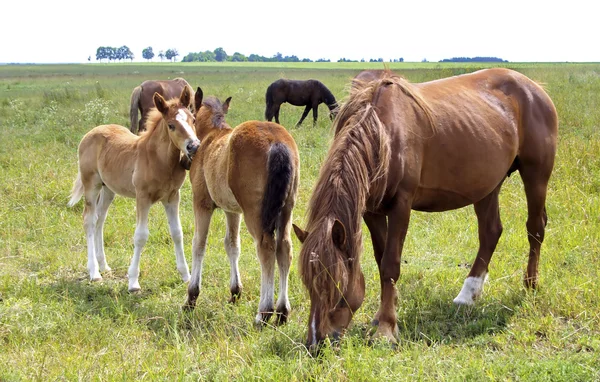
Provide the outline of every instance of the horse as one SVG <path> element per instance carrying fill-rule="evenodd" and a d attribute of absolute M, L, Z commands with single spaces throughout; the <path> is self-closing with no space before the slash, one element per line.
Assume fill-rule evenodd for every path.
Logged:
<path fill-rule="evenodd" d="M 330 111 L 330 118 L 333 119 L 337 111 L 337 103 L 335 97 L 331 92 L 324 84 L 317 80 L 312 79 L 306 80 L 297 80 L 279 79 L 271 84 L 267 89 L 265 97 L 266 101 L 265 120 L 272 121 L 274 116 L 276 123 L 279 123 L 279 112 L 281 104 L 287 102 L 295 106 L 305 106 L 305 109 L 299 121 L 297 122 L 296 127 L 300 126 L 312 108 L 313 111 L 313 127 L 316 123 L 318 115 L 318 104 L 325 103 Z"/>
<path fill-rule="evenodd" d="M 188 88 L 184 86 L 179 98 L 167 100 L 157 92 L 153 96 L 155 107 L 149 112 L 145 131 L 139 137 L 122 126 L 112 124 L 95 127 L 82 138 L 78 148 L 79 168 L 68 206 L 73 206 L 85 195 L 85 206 L 83 214 L 83 223 L 87 238 L 88 270 L 92 281 L 102 280 L 101 272 L 110 271 L 104 252 L 103 239 L 103 227 L 108 209 L 116 194 L 136 199 L 136 227 L 134 237 L 134 252 L 128 272 L 129 283 L 128 288 L 130 292 L 139 291 L 139 263 L 142 250 L 148 238 L 148 215 L 151 205 L 160 201 L 164 206 L 175 251 L 177 268 L 184 282 L 189 281 L 189 269 L 184 256 L 182 230 L 179 217 L 180 188 L 185 180 L 186 170 L 179 165 L 181 152 L 191 160 L 200 144 L 193 127 L 194 117 L 188 109 L 192 95 Z"/>
<path fill-rule="evenodd" d="M 291 228 L 292 211 L 296 201 L 299 182 L 299 155 L 295 141 L 283 126 L 272 122 L 256 121 L 244 122 L 233 129 L 224 120 L 229 108 L 231 96 L 224 103 L 213 97 L 203 98 L 203 91 L 198 87 L 195 97 L 196 117 L 195 127 L 202 144 L 191 165 L 189 176 L 192 188 L 195 229 L 192 245 L 192 271 L 185 308 L 193 311 L 199 294 L 202 274 L 202 265 L 206 249 L 206 242 L 211 218 L 215 209 L 220 208 L 225 212 L 227 227 L 223 245 L 230 261 L 230 281 L 231 303 L 237 302 L 243 290 L 238 265 L 240 253 L 240 220 L 242 214 L 248 230 L 254 241 L 261 266 L 261 285 L 260 300 L 255 322 L 259 326 L 267 323 L 272 314 L 276 313 L 276 324 L 286 323 L 291 308 L 288 296 L 288 277 L 292 254 Z M 279 268 L 279 296 L 274 310 L 274 268 L 276 260 Z"/>
<path fill-rule="evenodd" d="M 130 105 L 130 129 L 133 133 L 145 131 L 147 118 L 150 109 L 154 107 L 153 98 L 155 93 L 158 93 L 168 100 L 173 98 L 177 98 L 181 93 L 184 87 L 187 87 L 192 95 L 194 94 L 193 89 L 185 79 L 181 78 L 176 78 L 172 80 L 147 80 L 132 90 Z M 141 117 L 138 123 L 138 108 L 141 113 Z M 194 113 L 193 108 L 190 112 Z M 193 102 L 190 106 L 193 107 Z"/>
<path fill-rule="evenodd" d="M 528 214 L 526 225 L 529 244 L 529 259 L 524 281 L 526 288 L 536 288 L 540 251 L 547 219 L 545 204 L 548 183 L 553 169 L 557 143 L 558 119 L 554 104 L 541 86 L 520 73 L 507 69 L 495 68 L 424 83 L 411 83 L 390 72 L 375 75 L 375 79 L 365 82 L 355 79 L 348 98 L 333 124 L 335 134 L 309 202 L 306 231 L 294 224 L 295 234 L 302 243 L 299 259 L 299 271 L 310 296 L 311 305 L 308 323 L 307 346 L 317 346 L 328 336 L 337 337 L 347 328 L 355 311 L 361 306 L 365 293 L 365 282 L 360 266 L 362 247 L 361 216 L 369 230 L 379 271 L 381 292 L 379 309 L 374 317 L 375 336 L 397 342 L 397 283 L 400 273 L 401 255 L 411 211 L 440 212 L 473 205 L 477 216 L 480 246 L 475 260 L 454 304 L 471 305 L 481 294 L 491 258 L 502 232 L 498 197 L 503 181 L 517 169 L 524 183 Z"/>

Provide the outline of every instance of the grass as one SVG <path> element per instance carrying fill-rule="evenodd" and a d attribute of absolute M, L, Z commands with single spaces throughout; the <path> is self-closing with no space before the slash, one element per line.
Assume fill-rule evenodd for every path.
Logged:
<path fill-rule="evenodd" d="M 150 210 L 150 238 L 141 259 L 140 294 L 128 294 L 126 276 L 131 255 L 135 216 L 134 200 L 117 197 L 109 212 L 105 232 L 107 259 L 113 269 L 100 284 L 87 281 L 85 241 L 81 219 L 82 203 L 69 210 L 66 204 L 77 169 L 76 149 L 80 139 L 92 126 L 108 122 L 128 125 L 130 91 L 145 79 L 182 76 L 206 95 L 233 96 L 228 121 L 233 126 L 250 119 L 263 119 L 265 88 L 277 78 L 319 78 L 341 99 L 349 79 L 362 67 L 380 68 L 381 64 L 359 63 L 216 65 L 212 64 L 147 64 L 0 66 L 0 380 L 247 380 L 548 380 L 583 381 L 600 379 L 600 271 L 600 138 L 600 64 L 506 64 L 544 84 L 555 103 L 560 117 L 559 149 L 547 201 L 549 221 L 540 264 L 540 289 L 531 293 L 521 286 L 528 248 L 525 232 L 526 202 L 518 174 L 505 181 L 500 201 L 504 230 L 490 267 L 490 280 L 480 301 L 472 309 L 452 305 L 477 251 L 477 225 L 472 207 L 441 214 L 413 213 L 403 255 L 402 276 L 398 283 L 400 343 L 395 349 L 384 343 L 368 343 L 369 323 L 379 304 L 379 280 L 367 233 L 363 261 L 368 295 L 342 342 L 328 347 L 315 359 L 303 348 L 309 304 L 294 261 L 290 278 L 291 315 L 287 326 L 257 330 L 252 323 L 258 305 L 260 272 L 251 238 L 242 226 L 241 275 L 245 290 L 237 305 L 227 304 L 229 267 L 223 247 L 224 215 L 218 212 L 213 216 L 198 307 L 190 316 L 181 312 L 187 289 L 178 276 L 164 212 L 157 205 Z M 331 138 L 326 106 L 321 105 L 318 125 L 293 128 L 303 109 L 283 105 L 280 122 L 290 129 L 301 151 L 301 189 L 294 220 L 303 227 L 306 205 Z M 477 70 L 483 65 L 469 64 L 408 63 L 390 65 L 412 81 L 419 82 Z M 190 186 L 186 180 L 182 192 L 181 214 L 186 253 L 189 260 L 193 227 Z M 300 244 L 294 239 L 295 258 Z"/>

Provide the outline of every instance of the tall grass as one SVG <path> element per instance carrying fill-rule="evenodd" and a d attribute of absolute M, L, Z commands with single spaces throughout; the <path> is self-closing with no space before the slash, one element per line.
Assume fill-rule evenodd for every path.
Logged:
<path fill-rule="evenodd" d="M 294 261 L 290 278 L 291 315 L 287 326 L 257 330 L 252 323 L 259 297 L 260 270 L 251 239 L 242 225 L 241 275 L 245 290 L 237 305 L 227 304 L 229 268 L 222 242 L 225 231 L 223 213 L 215 213 L 210 231 L 201 292 L 196 310 L 191 314 L 181 312 L 187 288 L 179 279 L 164 211 L 158 206 L 150 210 L 150 239 L 142 255 L 140 283 L 143 292 L 129 295 L 126 281 L 135 224 L 135 201 L 117 197 L 109 212 L 105 230 L 106 254 L 113 271 L 98 283 L 89 283 L 86 268 L 86 244 L 81 221 L 82 203 L 69 210 L 65 205 L 77 170 L 77 146 L 84 133 L 97 124 L 116 123 L 128 126 L 129 99 L 132 89 L 144 80 L 184 76 L 194 87 L 201 86 L 205 94 L 233 98 L 227 120 L 233 126 L 250 119 L 264 119 L 264 91 L 275 78 L 318 78 L 342 99 L 349 80 L 362 67 L 381 67 L 379 63 L 299 65 L 243 65 L 161 64 L 0 66 L 0 380 L 174 380 L 220 380 L 241 379 L 288 380 L 567 380 L 600 380 L 600 289 L 599 285 L 600 179 L 600 64 L 509 64 L 544 85 L 558 108 L 560 120 L 559 149 L 547 199 L 549 222 L 541 257 L 539 290 L 526 292 L 521 283 L 529 249 L 525 232 L 526 206 L 521 179 L 515 174 L 505 182 L 501 196 L 501 215 L 505 229 L 490 266 L 490 280 L 480 301 L 473 308 L 455 307 L 451 301 L 459 291 L 478 247 L 476 219 L 472 207 L 441 214 L 413 213 L 403 254 L 402 275 L 398 283 L 400 342 L 397 347 L 369 342 L 369 323 L 379 304 L 379 279 L 367 233 L 363 261 L 368 296 L 342 341 L 327 348 L 315 359 L 303 347 L 309 304 Z M 280 119 L 297 141 L 301 156 L 301 185 L 293 220 L 303 227 L 307 202 L 332 135 L 326 107 L 322 105 L 317 126 L 293 127 L 303 110 L 284 104 Z M 481 64 L 391 64 L 393 68 L 415 83 L 477 70 Z M 186 180 L 182 192 L 181 216 L 186 252 L 189 260 L 193 227 L 190 187 Z M 294 257 L 300 245 L 294 240 Z"/>

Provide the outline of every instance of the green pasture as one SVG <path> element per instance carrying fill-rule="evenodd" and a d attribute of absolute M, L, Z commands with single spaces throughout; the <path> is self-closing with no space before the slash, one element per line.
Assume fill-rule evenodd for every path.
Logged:
<path fill-rule="evenodd" d="M 379 302 L 379 278 L 367 232 L 362 263 L 367 285 L 367 296 L 341 343 L 327 345 L 317 358 L 304 349 L 309 299 L 298 275 L 299 242 L 294 238 L 294 258 L 290 278 L 291 315 L 286 326 L 258 329 L 252 324 L 259 300 L 260 269 L 251 238 L 242 225 L 241 275 L 245 290 L 237 305 L 229 305 L 229 263 L 223 248 L 224 214 L 213 215 L 198 306 L 190 315 L 181 311 L 187 292 L 177 271 L 166 218 L 161 205 L 151 208 L 149 240 L 141 257 L 140 294 L 127 292 L 127 269 L 133 250 L 135 200 L 117 197 L 110 210 L 105 227 L 106 255 L 112 270 L 100 283 L 90 283 L 86 267 L 86 243 L 82 223 L 83 202 L 70 209 L 66 205 L 77 170 L 77 147 L 81 137 L 95 125 L 107 123 L 129 124 L 129 99 L 132 89 L 146 79 L 186 78 L 194 88 L 201 86 L 206 96 L 233 97 L 227 120 L 233 126 L 250 119 L 264 119 L 264 96 L 267 86 L 277 78 L 319 79 L 343 100 L 350 78 L 363 68 L 383 68 L 382 63 L 259 63 L 197 64 L 115 64 L 0 66 L 0 381 L 107 380 L 330 380 L 453 380 L 599 381 L 600 375 L 600 64 L 505 64 L 542 83 L 556 105 L 560 118 L 558 151 L 547 202 L 549 221 L 541 254 L 539 290 L 525 291 L 522 280 L 527 261 L 526 200 L 518 173 L 506 180 L 500 202 L 504 230 L 493 259 L 483 297 L 471 309 L 451 304 L 461 287 L 478 247 L 476 219 L 472 207 L 440 214 L 413 212 L 404 250 L 399 292 L 398 323 L 400 330 L 398 346 L 369 341 L 368 331 Z M 293 222 L 303 227 L 308 200 L 332 136 L 326 107 L 321 104 L 318 124 L 313 128 L 310 115 L 301 127 L 294 127 L 303 108 L 282 105 L 281 121 L 298 142 L 301 159 L 301 185 Z M 486 64 L 397 63 L 389 65 L 413 83 L 475 71 Z M 190 266 L 193 216 L 189 181 L 182 188 L 181 216 L 186 254 Z"/>

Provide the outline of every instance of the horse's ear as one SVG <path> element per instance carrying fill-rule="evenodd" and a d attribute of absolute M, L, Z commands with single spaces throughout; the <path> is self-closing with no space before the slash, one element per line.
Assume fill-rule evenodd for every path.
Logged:
<path fill-rule="evenodd" d="M 222 107 L 224 115 L 225 114 L 227 114 L 230 104 L 232 98 L 230 95 L 225 101 Z"/>
<path fill-rule="evenodd" d="M 156 107 L 162 114 L 166 114 L 168 112 L 168 108 L 166 104 L 166 100 L 157 92 L 155 92 L 153 97 L 154 103 Z"/>
<path fill-rule="evenodd" d="M 195 94 L 195 100 L 194 105 L 195 103 L 195 109 L 197 113 L 200 109 L 202 103 L 203 97 L 203 92 L 201 88 L 199 86 Z"/>
<path fill-rule="evenodd" d="M 184 107 L 188 108 L 191 102 L 191 95 L 190 88 L 187 86 L 185 86 L 182 90 L 180 97 L 180 102 Z"/>
<path fill-rule="evenodd" d="M 346 231 L 344 225 L 340 221 L 336 219 L 332 227 L 332 239 L 335 246 L 339 249 L 343 251 L 347 250 Z"/>
<path fill-rule="evenodd" d="M 301 229 L 301 228 L 294 224 L 292 224 L 293 226 L 294 232 L 298 239 L 301 243 L 304 243 L 308 234 L 309 233 L 305 231 Z"/>

